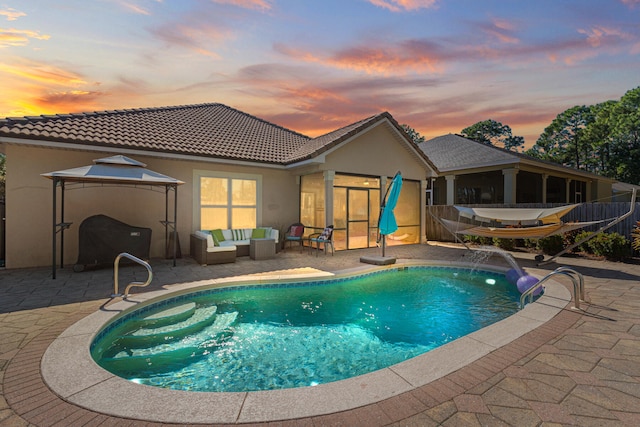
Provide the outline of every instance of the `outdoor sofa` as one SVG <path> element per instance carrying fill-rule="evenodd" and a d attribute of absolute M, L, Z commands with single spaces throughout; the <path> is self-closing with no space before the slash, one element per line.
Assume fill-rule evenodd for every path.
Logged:
<path fill-rule="evenodd" d="M 250 240 L 253 238 L 267 238 L 274 239 L 276 248 L 278 247 L 279 239 L 279 233 L 278 229 L 267 227 L 256 227 L 258 228 L 235 229 L 199 230 L 190 235 L 190 244 L 191 256 L 200 264 L 204 265 L 234 262 L 237 256 L 249 256 L 250 252 Z"/>

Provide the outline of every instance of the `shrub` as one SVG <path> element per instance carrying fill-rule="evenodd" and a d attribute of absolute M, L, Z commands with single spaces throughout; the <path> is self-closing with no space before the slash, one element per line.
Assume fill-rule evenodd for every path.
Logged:
<path fill-rule="evenodd" d="M 537 248 L 538 246 L 538 240 L 536 239 L 525 238 L 524 240 L 523 238 L 523 246 L 527 248 Z"/>
<path fill-rule="evenodd" d="M 511 251 L 515 248 L 515 240 L 513 239 L 497 238 L 493 238 L 492 241 L 493 245 L 504 250 Z"/>
<path fill-rule="evenodd" d="M 481 245 L 490 245 L 493 243 L 491 238 L 481 236 L 465 235 L 464 234 L 463 239 L 464 241 L 469 243 Z"/>
<path fill-rule="evenodd" d="M 583 252 L 590 253 L 594 253 L 589 245 L 589 241 L 588 241 L 579 245 L 576 249 Z M 583 231 L 578 233 L 575 237 L 575 242 L 577 242 L 593 234 L 593 232 L 587 231 Z"/>
<path fill-rule="evenodd" d="M 578 236 L 581 232 L 578 230 L 573 230 L 568 232 L 567 232 L 562 235 L 565 247 L 568 247 L 572 245 L 576 242 L 578 241 Z M 572 249 L 572 252 L 577 252 L 581 249 L 578 247 Z"/>
<path fill-rule="evenodd" d="M 632 240 L 632 249 L 640 251 L 640 221 L 637 221 L 635 226 L 631 234 Z"/>
<path fill-rule="evenodd" d="M 560 252 L 564 249 L 564 244 L 562 235 L 554 235 L 548 237 L 542 238 L 538 240 L 537 247 L 540 251 L 541 249 L 544 254 L 550 255 L 554 255 Z"/>
<path fill-rule="evenodd" d="M 630 255 L 630 242 L 623 236 L 616 232 L 612 233 L 604 233 L 600 234 L 586 242 L 594 255 L 603 256 L 609 259 L 621 260 Z"/>

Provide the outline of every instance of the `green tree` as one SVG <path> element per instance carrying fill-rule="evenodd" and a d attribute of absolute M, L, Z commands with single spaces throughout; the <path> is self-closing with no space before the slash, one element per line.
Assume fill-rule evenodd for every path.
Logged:
<path fill-rule="evenodd" d="M 613 108 L 610 119 L 611 125 L 611 163 L 615 169 L 614 178 L 633 184 L 640 184 L 640 86 L 627 92 Z"/>
<path fill-rule="evenodd" d="M 537 157 L 579 169 L 583 168 L 584 159 L 590 154 L 590 147 L 587 141 L 583 136 L 584 129 L 594 120 L 591 108 L 583 105 L 584 106 L 575 106 L 565 111 L 558 115 L 539 137 L 533 149 L 538 155 Z"/>
<path fill-rule="evenodd" d="M 612 124 L 611 119 L 614 107 L 618 102 L 610 100 L 590 107 L 593 120 L 585 128 L 582 134 L 583 141 L 586 147 L 590 147 L 590 152 L 585 159 L 585 169 L 591 172 L 605 176 L 613 177 L 615 173 L 611 163 L 612 137 L 611 136 Z"/>
<path fill-rule="evenodd" d="M 401 126 L 411 139 L 417 144 L 424 142 L 425 142 L 425 137 L 423 136 L 413 128 L 406 124 L 401 124 Z"/>
<path fill-rule="evenodd" d="M 478 122 L 462 130 L 461 134 L 466 137 L 475 141 L 489 145 L 498 146 L 500 143 L 506 150 L 516 151 L 524 146 L 524 138 L 520 136 L 514 136 L 510 127 L 494 120 L 490 119 Z"/>

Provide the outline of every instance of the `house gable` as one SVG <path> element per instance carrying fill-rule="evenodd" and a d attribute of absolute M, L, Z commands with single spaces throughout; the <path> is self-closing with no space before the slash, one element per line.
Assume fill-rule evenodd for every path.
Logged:
<path fill-rule="evenodd" d="M 433 170 L 420 158 L 412 152 L 409 145 L 398 136 L 394 128 L 387 123 L 381 122 L 366 131 L 358 134 L 348 141 L 338 146 L 326 156 L 326 161 L 321 168 L 325 170 L 347 171 L 369 176 L 374 170 L 376 174 L 392 177 L 399 169 L 406 179 L 425 179 L 433 175 Z"/>

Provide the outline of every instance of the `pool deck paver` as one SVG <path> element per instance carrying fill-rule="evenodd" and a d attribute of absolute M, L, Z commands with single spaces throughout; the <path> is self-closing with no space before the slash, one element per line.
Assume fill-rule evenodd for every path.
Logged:
<path fill-rule="evenodd" d="M 379 402 L 343 412 L 300 419 L 244 425 L 268 426 L 479 426 L 543 426 L 561 425 L 640 426 L 640 265 L 576 258 L 562 258 L 556 263 L 537 268 L 530 254 L 513 253 L 520 265 L 536 273 L 550 271 L 561 265 L 573 267 L 584 275 L 589 304 L 583 303 L 581 312 L 565 308 L 550 321 L 454 372 L 407 392 Z M 58 278 L 52 281 L 50 268 L 6 270 L 0 272 L 0 426 L 152 426 L 171 425 L 114 417 L 84 409 L 63 400 L 49 389 L 42 378 L 40 363 L 48 346 L 72 324 L 100 308 L 112 292 L 112 269 L 74 273 L 68 267 L 58 271 Z M 379 249 L 336 252 L 334 256 L 313 256 L 293 250 L 279 253 L 271 260 L 254 261 L 245 256 L 233 264 L 202 267 L 186 256 L 174 268 L 169 260 L 152 260 L 154 279 L 149 290 L 172 288 L 178 283 L 305 267 L 332 272 L 358 267 L 360 255 L 378 255 Z M 426 245 L 387 247 L 387 255 L 405 259 L 464 261 L 468 252 L 454 245 Z M 147 273 L 134 267 L 122 267 L 121 286 L 131 281 L 144 281 Z M 489 263 L 501 265 L 503 260 L 493 257 Z M 134 288 L 133 293 L 148 291 Z"/>

